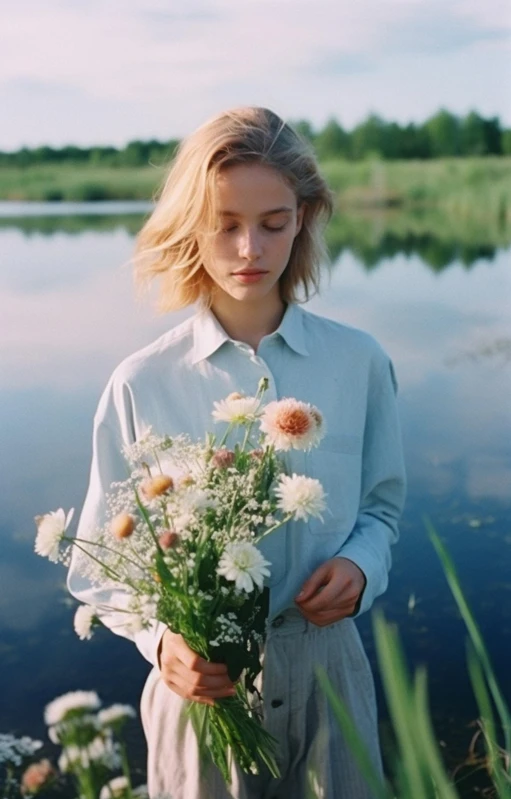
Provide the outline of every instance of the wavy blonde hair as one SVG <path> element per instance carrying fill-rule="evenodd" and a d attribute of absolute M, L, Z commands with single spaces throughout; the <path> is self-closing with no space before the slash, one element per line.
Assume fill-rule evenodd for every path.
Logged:
<path fill-rule="evenodd" d="M 141 288 L 147 287 L 153 278 L 160 277 L 159 309 L 163 312 L 180 309 L 198 301 L 210 305 L 214 284 L 201 263 L 197 232 L 214 232 L 217 227 L 212 188 L 219 172 L 235 164 L 256 163 L 271 167 L 279 173 L 295 193 L 298 207 L 304 205 L 303 225 L 294 240 L 288 264 L 280 280 L 281 297 L 285 303 L 305 301 L 319 289 L 320 266 L 328 259 L 322 230 L 331 215 L 333 206 L 332 195 L 321 175 L 312 149 L 294 130 L 272 111 L 259 107 L 243 107 L 224 112 L 211 119 L 182 141 L 161 188 L 155 208 L 137 236 L 134 257 L 136 283 Z"/>

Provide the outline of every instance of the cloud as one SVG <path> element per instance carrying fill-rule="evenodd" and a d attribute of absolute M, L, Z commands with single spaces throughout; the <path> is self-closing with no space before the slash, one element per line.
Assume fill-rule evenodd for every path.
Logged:
<path fill-rule="evenodd" d="M 402 119 L 405 113 L 423 118 L 443 104 L 456 110 L 466 106 L 488 107 L 493 115 L 507 106 L 497 78 L 502 77 L 510 48 L 507 36 L 510 29 L 501 0 L 489 0 L 483 11 L 475 0 L 432 0 L 429 4 L 416 0 L 362 0 L 340 4 L 337 0 L 244 0 L 191 0 L 181 7 L 158 0 L 92 0 L 85 5 L 50 0 L 42 5 L 32 0 L 18 0 L 4 17 L 0 33 L 0 73 L 4 78 L 0 101 L 9 111 L 1 132 L 0 147 L 19 145 L 21 139 L 31 143 L 58 143 L 65 139 L 85 143 L 113 141 L 121 143 L 131 138 L 181 136 L 221 108 L 247 103 L 269 105 L 291 118 L 308 117 L 315 123 L 337 113 L 342 100 L 351 125 L 372 109 Z M 472 52 L 482 46 L 494 55 L 481 54 L 476 74 Z"/>

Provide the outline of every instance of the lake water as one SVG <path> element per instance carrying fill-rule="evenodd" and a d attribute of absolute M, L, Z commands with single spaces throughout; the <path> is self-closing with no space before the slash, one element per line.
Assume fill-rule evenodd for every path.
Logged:
<path fill-rule="evenodd" d="M 310 310 L 371 332 L 393 357 L 400 385 L 399 399 L 410 488 L 388 592 L 377 603 L 388 619 L 397 622 L 410 665 L 427 664 L 433 720 L 451 766 L 467 753 L 476 713 L 465 666 L 465 632 L 421 519 L 427 513 L 447 544 L 456 563 L 465 593 L 484 633 L 502 687 L 511 699 L 511 412 L 511 249 L 474 245 L 468 261 L 463 243 L 450 242 L 448 253 L 433 235 L 419 247 L 410 237 L 394 238 L 379 252 L 373 241 L 382 219 L 372 220 L 373 244 L 363 251 L 344 240 L 322 295 L 309 303 Z M 189 311 L 155 318 L 150 303 L 135 302 L 128 261 L 144 207 L 121 204 L 72 207 L 0 205 L 0 398 L 2 500 L 0 506 L 0 731 L 44 736 L 42 713 L 46 703 L 64 691 L 95 688 L 106 702 L 128 702 L 136 705 L 148 667 L 132 644 L 101 630 L 91 642 L 79 642 L 71 627 L 75 604 L 65 592 L 65 570 L 34 555 L 34 515 L 58 508 L 80 507 L 87 484 L 92 419 L 98 397 L 113 367 L 125 356 L 183 319 Z M 137 765 L 143 768 L 143 746 L 137 725 L 130 732 Z M 358 623 L 374 665 L 370 614 Z M 382 730 L 387 723 L 382 703 Z"/>

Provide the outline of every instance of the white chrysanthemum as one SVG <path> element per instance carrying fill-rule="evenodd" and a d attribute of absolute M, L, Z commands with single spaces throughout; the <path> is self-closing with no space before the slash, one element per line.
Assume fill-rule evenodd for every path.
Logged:
<path fill-rule="evenodd" d="M 224 576 L 226 580 L 234 581 L 237 589 L 252 592 L 255 583 L 259 588 L 263 588 L 264 577 L 270 575 L 270 571 L 266 567 L 272 565 L 266 561 L 259 550 L 253 545 L 247 542 L 231 543 L 227 544 L 221 557 L 217 569 L 218 574 Z"/>
<path fill-rule="evenodd" d="M 132 706 L 121 704 L 115 704 L 98 712 L 98 720 L 101 725 L 107 727 L 111 726 L 128 719 L 136 717 L 136 712 Z"/>
<path fill-rule="evenodd" d="M 35 517 L 37 528 L 37 534 L 35 544 L 35 552 L 44 557 L 48 557 L 51 562 L 58 562 L 59 558 L 59 545 L 63 537 L 66 530 L 70 523 L 74 513 L 74 508 L 71 509 L 66 517 L 64 510 L 61 508 L 56 511 L 51 512 L 40 517 Z"/>
<path fill-rule="evenodd" d="M 55 699 L 46 706 L 44 715 L 46 724 L 50 726 L 58 724 L 64 720 L 67 713 L 71 711 L 80 710 L 96 710 L 101 704 L 97 693 L 93 691 L 74 691 L 63 695 Z"/>
<path fill-rule="evenodd" d="M 105 785 L 102 788 L 100 792 L 100 799 L 110 799 L 123 796 L 122 795 L 129 792 L 129 784 L 127 778 L 124 776 L 120 776 L 111 780 Z"/>
<path fill-rule="evenodd" d="M 246 424 L 254 421 L 261 415 L 262 411 L 260 400 L 254 397 L 248 397 L 238 394 L 232 394 L 225 399 L 219 402 L 214 403 L 215 410 L 211 413 L 216 422 L 225 422 L 235 424 Z"/>
<path fill-rule="evenodd" d="M 306 450 L 316 446 L 324 435 L 324 424 L 323 419 L 318 409 L 311 405 L 292 398 L 286 398 L 279 401 L 273 401 L 266 406 L 261 420 L 260 429 L 266 436 L 267 443 L 273 445 L 276 450 L 286 451 L 292 448 L 300 450 Z"/>
<path fill-rule="evenodd" d="M 281 475 L 275 493 L 278 498 L 277 507 L 287 514 L 293 514 L 295 519 L 307 521 L 310 515 L 322 518 L 321 514 L 326 508 L 324 491 L 320 482 L 316 479 L 294 474 L 291 477 L 287 475 Z"/>
<path fill-rule="evenodd" d="M 74 629 L 76 633 L 81 640 L 89 640 L 92 636 L 92 628 L 94 620 L 97 618 L 97 611 L 96 607 L 87 605 L 82 605 L 77 608 L 74 618 Z"/>

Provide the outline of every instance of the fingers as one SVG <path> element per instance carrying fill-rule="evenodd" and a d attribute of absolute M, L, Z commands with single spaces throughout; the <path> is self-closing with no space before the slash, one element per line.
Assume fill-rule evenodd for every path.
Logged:
<path fill-rule="evenodd" d="M 168 632 L 162 639 L 160 666 L 162 677 L 167 686 L 183 698 L 208 704 L 214 704 L 215 699 L 232 696 L 236 693 L 234 686 L 228 675 L 226 664 L 210 663 L 196 653 L 187 645 L 182 636 Z"/>
<path fill-rule="evenodd" d="M 327 564 L 323 564 L 318 568 L 304 584 L 300 592 L 295 599 L 301 603 L 308 600 L 317 593 L 320 588 L 328 582 L 329 578 L 329 569 Z"/>

